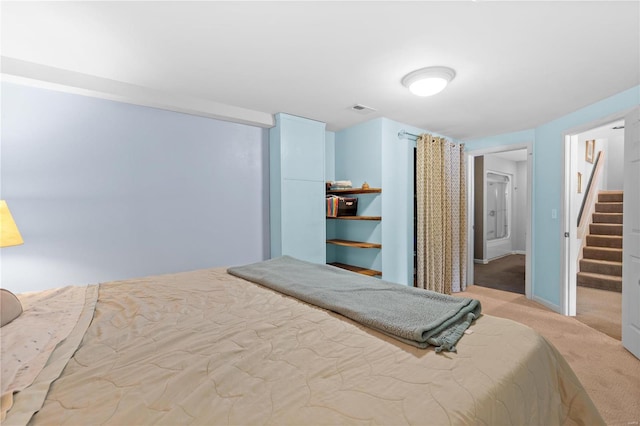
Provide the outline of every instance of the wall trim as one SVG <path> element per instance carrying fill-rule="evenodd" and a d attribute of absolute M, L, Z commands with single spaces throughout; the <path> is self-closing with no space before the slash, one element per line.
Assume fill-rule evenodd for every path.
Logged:
<path fill-rule="evenodd" d="M 548 308 L 557 313 L 561 313 L 561 307 L 546 300 L 534 295 L 532 298 L 532 300 Z"/>

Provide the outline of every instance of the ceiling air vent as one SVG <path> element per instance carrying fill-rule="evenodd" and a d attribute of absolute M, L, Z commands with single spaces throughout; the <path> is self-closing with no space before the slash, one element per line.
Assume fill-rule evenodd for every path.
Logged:
<path fill-rule="evenodd" d="M 368 114 L 372 112 L 375 112 L 376 110 L 370 107 L 365 106 L 361 104 L 356 104 L 351 107 L 352 110 L 361 114 Z"/>

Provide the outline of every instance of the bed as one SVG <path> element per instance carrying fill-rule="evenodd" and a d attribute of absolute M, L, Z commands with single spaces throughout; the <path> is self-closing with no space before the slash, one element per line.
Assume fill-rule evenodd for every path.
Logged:
<path fill-rule="evenodd" d="M 342 315 L 229 273 L 224 267 L 18 295 L 24 313 L 2 328 L 2 424 L 208 424 L 436 424 L 546 424 L 603 424 L 602 418 L 565 360 L 550 343 L 531 329 L 510 320 L 481 315 L 470 324 L 453 348 L 437 352 L 431 344 L 424 349 Z M 370 286 L 382 282 L 370 277 Z M 335 274 L 334 267 L 321 265 Z M 356 278 L 355 273 L 338 272 Z"/>

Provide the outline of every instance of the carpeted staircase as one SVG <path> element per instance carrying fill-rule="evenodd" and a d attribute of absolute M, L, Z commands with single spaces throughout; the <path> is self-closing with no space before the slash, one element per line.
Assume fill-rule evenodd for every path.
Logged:
<path fill-rule="evenodd" d="M 580 271 L 577 275 L 577 284 L 581 286 L 621 292 L 622 288 L 622 230 L 623 208 L 623 191 L 600 191 L 593 215 L 583 252 L 583 257 L 580 261 Z"/>

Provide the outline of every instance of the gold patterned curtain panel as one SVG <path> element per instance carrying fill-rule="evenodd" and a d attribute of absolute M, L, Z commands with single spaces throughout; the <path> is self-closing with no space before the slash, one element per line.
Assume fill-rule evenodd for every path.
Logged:
<path fill-rule="evenodd" d="M 466 290 L 467 251 L 466 246 L 467 239 L 466 218 L 466 188 L 464 146 L 429 134 L 423 134 L 417 140 L 416 166 L 417 224 L 417 275 L 416 286 L 421 288 L 447 294 Z"/>

